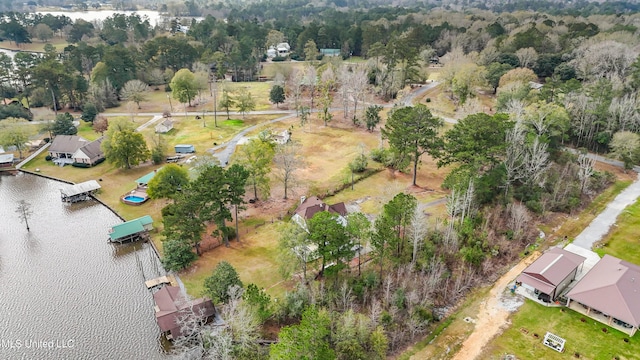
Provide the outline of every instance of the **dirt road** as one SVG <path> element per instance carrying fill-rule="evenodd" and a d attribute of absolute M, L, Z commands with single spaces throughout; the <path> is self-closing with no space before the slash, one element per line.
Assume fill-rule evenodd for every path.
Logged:
<path fill-rule="evenodd" d="M 533 254 L 521 261 L 500 278 L 499 278 L 490 291 L 488 298 L 483 305 L 475 321 L 475 326 L 474 330 L 468 338 L 464 341 L 460 350 L 453 358 L 455 360 L 472 360 L 479 356 L 487 343 L 500 332 L 501 328 L 507 325 L 510 313 L 518 309 L 516 305 L 515 309 L 512 303 L 505 302 L 503 295 L 509 283 L 515 279 L 518 275 L 541 254 L 535 251 Z"/>

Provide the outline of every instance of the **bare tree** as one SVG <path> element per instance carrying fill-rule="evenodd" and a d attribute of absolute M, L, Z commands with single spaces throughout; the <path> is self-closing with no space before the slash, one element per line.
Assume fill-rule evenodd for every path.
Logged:
<path fill-rule="evenodd" d="M 292 186 L 296 179 L 295 173 L 299 168 L 303 166 L 303 160 L 300 151 L 300 145 L 294 141 L 290 141 L 277 147 L 274 158 L 274 162 L 276 170 L 274 173 L 276 177 L 283 183 L 284 189 L 284 199 L 288 199 L 288 189 Z"/>
<path fill-rule="evenodd" d="M 512 129 L 507 132 L 506 136 L 507 150 L 505 154 L 505 159 L 504 163 L 506 174 L 505 193 L 505 197 L 508 196 L 511 184 L 519 180 L 524 176 L 523 172 L 525 151 L 526 146 L 525 143 L 525 132 L 521 121 L 517 121 Z"/>
<path fill-rule="evenodd" d="M 588 186 L 589 181 L 591 176 L 594 172 L 595 159 L 590 158 L 585 154 L 580 154 L 578 157 L 578 167 L 579 165 L 578 173 L 578 177 L 580 181 L 581 193 L 584 193 Z"/>
<path fill-rule="evenodd" d="M 617 97 L 613 98 L 609 107 L 609 113 L 611 116 L 613 121 L 609 121 L 610 126 L 615 126 L 618 128 L 608 129 L 613 132 L 617 130 L 623 131 L 627 130 L 632 131 L 638 131 L 640 120 L 640 115 L 638 112 L 637 94 L 626 94 L 622 97 Z"/>
<path fill-rule="evenodd" d="M 296 111 L 297 116 L 301 105 L 300 102 L 302 94 L 302 89 L 304 81 L 304 72 L 294 69 L 289 77 L 287 89 L 288 89 L 290 93 L 287 97 L 288 100 L 293 103 L 292 106 Z"/>
<path fill-rule="evenodd" d="M 140 102 L 148 100 L 148 85 L 140 80 L 135 79 L 126 82 L 123 86 L 120 92 L 120 97 L 125 100 L 133 102 L 137 105 L 138 109 L 140 109 Z"/>
<path fill-rule="evenodd" d="M 424 206 L 417 206 L 415 210 L 408 228 L 409 234 L 409 238 L 413 244 L 412 259 L 412 264 L 416 264 L 417 255 L 420 246 L 424 241 L 428 233 L 428 229 L 427 218 L 424 212 Z"/>
<path fill-rule="evenodd" d="M 538 55 L 534 48 L 528 47 L 530 48 L 522 48 L 516 51 L 515 54 L 519 61 L 521 67 L 526 68 L 531 68 L 535 63 L 537 61 Z"/>
<path fill-rule="evenodd" d="M 304 81 L 304 85 L 306 86 L 310 100 L 310 107 L 312 111 L 314 107 L 314 101 L 316 93 L 318 81 L 318 74 L 316 69 L 313 65 L 309 65 L 305 68 Z"/>
<path fill-rule="evenodd" d="M 511 203 L 507 206 L 507 210 L 509 218 L 509 226 L 513 234 L 513 238 L 519 241 L 524 233 L 525 225 L 530 221 L 530 217 L 528 211 L 525 206 L 519 203 Z"/>
<path fill-rule="evenodd" d="M 31 216 L 33 213 L 31 209 L 31 204 L 24 200 L 20 200 L 17 207 L 15 211 L 20 217 L 21 222 L 24 222 L 26 226 L 27 231 L 30 231 L 30 229 L 28 221 Z"/>
<path fill-rule="evenodd" d="M 533 143 L 529 146 L 525 155 L 524 163 L 525 167 L 525 177 L 530 183 L 535 184 L 539 183 L 548 168 L 548 160 L 549 154 L 547 151 L 548 144 L 540 141 L 538 136 L 536 137 Z"/>

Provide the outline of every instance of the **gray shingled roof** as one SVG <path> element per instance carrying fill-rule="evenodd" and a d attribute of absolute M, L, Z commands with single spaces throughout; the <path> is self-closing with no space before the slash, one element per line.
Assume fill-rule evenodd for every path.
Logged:
<path fill-rule="evenodd" d="M 90 159 L 94 159 L 98 157 L 102 157 L 103 156 L 103 152 L 101 148 L 101 144 L 104 138 L 105 137 L 101 137 L 96 140 L 89 143 L 81 147 L 80 150 L 86 154 Z"/>
<path fill-rule="evenodd" d="M 578 283 L 567 295 L 572 301 L 576 301 L 634 326 L 640 326 L 640 267 L 609 255 L 605 255 Z"/>
<path fill-rule="evenodd" d="M 346 207 L 343 202 L 332 205 L 328 205 L 316 196 L 311 197 L 307 198 L 296 208 L 295 213 L 305 219 L 310 219 L 317 213 L 323 211 L 327 211 L 338 214 L 343 216 L 347 215 Z"/>
<path fill-rule="evenodd" d="M 71 135 L 57 135 L 53 140 L 51 145 L 48 150 L 49 152 L 64 153 L 70 153 L 72 154 L 80 148 L 84 146 L 89 142 L 85 139 L 79 136 Z"/>

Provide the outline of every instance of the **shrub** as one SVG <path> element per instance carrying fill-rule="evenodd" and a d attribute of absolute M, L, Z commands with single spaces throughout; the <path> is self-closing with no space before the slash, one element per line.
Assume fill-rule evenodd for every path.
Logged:
<path fill-rule="evenodd" d="M 73 167 L 84 168 L 90 168 L 91 166 L 90 164 L 84 163 L 75 162 L 71 164 Z"/>
<path fill-rule="evenodd" d="M 359 173 L 364 172 L 366 169 L 368 164 L 368 160 L 366 155 L 364 154 L 359 154 L 354 160 L 349 163 L 349 168 L 352 172 Z"/>
<path fill-rule="evenodd" d="M 386 164 L 389 158 L 389 151 L 383 148 L 380 148 L 376 149 L 372 149 L 370 153 L 371 159 L 376 162 L 384 164 Z"/>
<path fill-rule="evenodd" d="M 286 60 L 286 57 L 277 56 L 272 59 L 273 62 L 281 62 Z"/>
<path fill-rule="evenodd" d="M 183 241 L 177 240 L 165 240 L 163 244 L 164 255 L 161 261 L 166 270 L 171 271 L 178 271 L 187 267 L 197 259 L 197 255 L 193 251 L 191 245 Z"/>
<path fill-rule="evenodd" d="M 243 287 L 242 281 L 241 281 L 237 272 L 233 266 L 225 261 L 221 261 L 213 271 L 211 276 L 205 279 L 205 291 L 214 302 L 219 303 L 226 303 L 229 299 L 228 291 L 230 287 L 235 286 Z"/>
<path fill-rule="evenodd" d="M 431 98 L 426 98 L 425 102 L 426 101 L 428 103 L 432 102 L 431 101 Z"/>
<path fill-rule="evenodd" d="M 52 159 L 51 155 L 47 155 L 45 158 L 46 161 L 51 161 Z"/>

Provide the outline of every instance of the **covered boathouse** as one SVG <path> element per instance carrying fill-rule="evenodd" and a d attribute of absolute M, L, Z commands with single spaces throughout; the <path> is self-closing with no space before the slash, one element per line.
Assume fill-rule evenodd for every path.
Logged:
<path fill-rule="evenodd" d="M 145 216 L 122 223 L 113 226 L 109 234 L 110 240 L 112 242 L 118 242 L 120 243 L 128 241 L 135 241 L 141 239 L 148 239 L 148 231 L 154 229 L 152 225 L 153 221 L 149 215 L 145 215 Z"/>
<path fill-rule="evenodd" d="M 97 181 L 93 180 L 88 181 L 73 185 L 68 185 L 61 189 L 61 197 L 63 202 L 74 203 L 79 201 L 88 200 L 97 190 L 101 188 Z"/>

